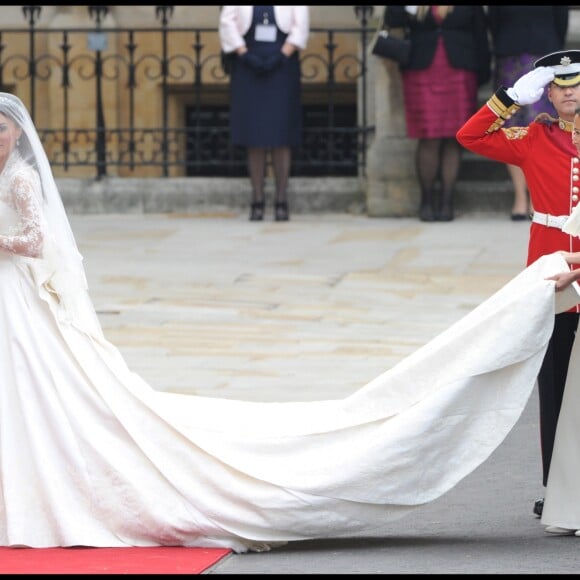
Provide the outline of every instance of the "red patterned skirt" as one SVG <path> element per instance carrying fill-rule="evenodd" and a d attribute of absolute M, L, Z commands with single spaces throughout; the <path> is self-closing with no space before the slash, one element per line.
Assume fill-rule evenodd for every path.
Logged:
<path fill-rule="evenodd" d="M 454 137 L 459 129 L 477 111 L 477 77 L 476 72 L 453 68 L 448 61 L 442 38 L 440 38 L 431 67 L 423 70 L 407 70 L 402 72 L 403 89 L 407 134 L 408 138 L 439 138 Z"/>

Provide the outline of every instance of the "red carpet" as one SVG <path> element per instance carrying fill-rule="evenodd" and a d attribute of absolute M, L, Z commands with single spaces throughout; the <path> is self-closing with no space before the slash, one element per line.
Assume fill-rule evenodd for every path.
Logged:
<path fill-rule="evenodd" d="M 41 549 L 19 548 L 0 548 L 0 574 L 199 574 L 211 567 L 232 551 L 227 549 L 210 548 L 159 547 L 95 548 L 75 547 L 73 548 L 51 548 Z"/>

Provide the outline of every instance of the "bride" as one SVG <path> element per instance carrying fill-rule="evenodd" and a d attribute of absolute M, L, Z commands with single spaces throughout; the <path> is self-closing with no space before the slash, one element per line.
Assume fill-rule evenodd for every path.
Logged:
<path fill-rule="evenodd" d="M 12 94 L 0 93 L 0 438 L 0 545 L 37 547 L 78 546 L 109 547 L 171 545 L 231 548 L 235 551 L 262 550 L 293 540 L 340 537 L 385 529 L 389 522 L 444 494 L 489 457 L 517 421 L 531 393 L 550 336 L 555 312 L 564 311 L 580 300 L 575 283 L 556 293 L 554 281 L 545 279 L 568 269 L 563 255 L 548 255 L 524 270 L 481 305 L 423 347 L 344 399 L 309 402 L 265 403 L 221 399 L 155 391 L 128 368 L 119 351 L 104 337 L 89 296 L 83 264 L 40 139 L 24 104 Z"/>

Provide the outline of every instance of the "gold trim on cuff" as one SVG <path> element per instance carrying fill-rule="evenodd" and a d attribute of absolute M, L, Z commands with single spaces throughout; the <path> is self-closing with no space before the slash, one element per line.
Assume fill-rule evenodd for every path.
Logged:
<path fill-rule="evenodd" d="M 494 94 L 487 102 L 488 107 L 499 117 L 489 128 L 487 132 L 491 132 L 496 131 L 501 128 L 508 119 L 522 107 L 514 102 L 509 106 L 504 103 Z"/>

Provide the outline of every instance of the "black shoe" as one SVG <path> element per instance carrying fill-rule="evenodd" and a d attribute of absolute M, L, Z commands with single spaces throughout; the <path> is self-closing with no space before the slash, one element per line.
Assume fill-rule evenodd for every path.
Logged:
<path fill-rule="evenodd" d="M 288 206 L 286 200 L 281 202 L 276 202 L 275 207 L 275 221 L 289 221 L 289 213 Z"/>
<path fill-rule="evenodd" d="M 252 202 L 251 207 L 250 218 L 249 216 L 250 221 L 262 221 L 264 216 L 265 204 L 264 200 L 259 202 Z"/>
<path fill-rule="evenodd" d="M 429 204 L 424 204 L 420 206 L 419 213 L 419 217 L 421 221 L 426 222 L 432 222 L 436 220 L 435 211 L 434 213 L 433 207 Z"/>
<path fill-rule="evenodd" d="M 534 515 L 535 515 L 539 518 L 541 518 L 543 510 L 544 502 L 544 498 L 539 498 L 534 502 L 533 511 Z"/>
<path fill-rule="evenodd" d="M 443 205 L 440 210 L 438 217 L 437 216 L 438 221 L 446 221 L 444 222 L 453 221 L 454 219 L 454 210 L 452 204 L 447 204 L 449 205 Z"/>

